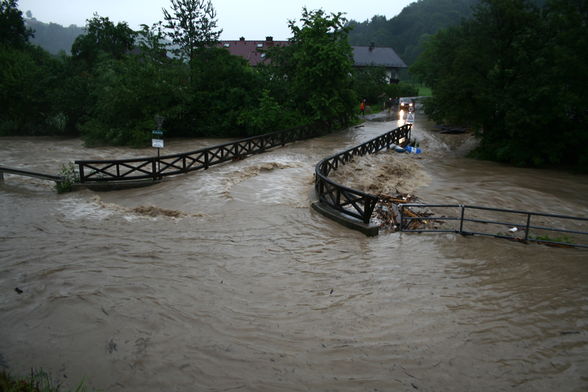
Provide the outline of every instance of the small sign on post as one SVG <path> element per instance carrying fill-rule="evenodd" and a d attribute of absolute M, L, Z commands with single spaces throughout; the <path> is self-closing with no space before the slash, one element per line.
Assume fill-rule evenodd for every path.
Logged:
<path fill-rule="evenodd" d="M 161 130 L 153 130 L 152 133 L 152 146 L 153 148 L 157 148 L 157 171 L 159 175 L 160 173 L 160 148 L 164 148 L 163 131 Z"/>
<path fill-rule="evenodd" d="M 152 147 L 157 148 L 163 148 L 164 146 L 164 142 L 162 138 L 163 136 L 163 131 L 161 130 L 153 130 L 152 133 L 153 138 L 152 139 Z"/>

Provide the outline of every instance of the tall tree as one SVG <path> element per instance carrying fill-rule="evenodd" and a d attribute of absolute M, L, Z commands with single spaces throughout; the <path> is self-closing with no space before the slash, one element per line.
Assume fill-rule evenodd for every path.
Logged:
<path fill-rule="evenodd" d="M 126 54 L 134 48 L 136 33 L 130 29 L 126 22 L 120 22 L 115 25 L 108 17 L 104 17 L 94 14 L 93 18 L 87 21 L 85 34 L 78 36 L 72 46 L 72 56 L 76 59 L 81 59 L 87 61 L 91 66 L 95 63 L 101 53 L 103 53 L 114 58 L 120 59 Z"/>
<path fill-rule="evenodd" d="M 23 47 L 28 41 L 29 37 L 33 36 L 32 30 L 26 28 L 22 15 L 22 13 L 18 8 L 18 0 L 0 0 L 0 43 L 12 47 Z"/>
<path fill-rule="evenodd" d="M 192 63 L 196 56 L 198 49 L 209 47 L 218 41 L 222 30 L 217 30 L 216 12 L 212 4 L 211 0 L 171 0 L 171 13 L 163 8 L 164 18 L 166 22 L 164 27 L 168 30 L 167 35 L 174 44 L 178 46 L 176 54 Z"/>
<path fill-rule="evenodd" d="M 295 21 L 290 21 L 289 26 L 293 34 L 288 46 L 276 49 L 269 53 L 275 73 L 273 77 L 285 82 L 289 104 L 302 115 L 312 121 L 320 121 L 329 126 L 334 126 L 333 120 L 340 124 L 345 124 L 352 118 L 355 101 L 355 95 L 352 88 L 352 67 L 353 63 L 352 50 L 347 39 L 349 28 L 345 26 L 346 20 L 341 13 L 327 15 L 323 10 L 309 11 L 304 7 L 299 27 Z"/>

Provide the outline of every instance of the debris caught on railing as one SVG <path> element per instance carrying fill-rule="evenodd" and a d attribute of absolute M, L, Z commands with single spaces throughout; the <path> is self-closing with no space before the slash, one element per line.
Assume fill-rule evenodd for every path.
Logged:
<path fill-rule="evenodd" d="M 379 225 L 381 229 L 385 229 L 393 231 L 400 231 L 401 217 L 398 205 L 410 203 L 414 203 L 419 200 L 415 195 L 398 193 L 395 195 L 378 194 L 379 201 L 374 211 L 374 219 Z M 424 218 L 434 215 L 429 211 L 419 211 L 414 208 L 404 207 L 402 213 L 406 216 L 414 218 Z M 433 222 L 425 219 L 414 219 L 404 223 L 405 228 L 415 229 L 423 227 Z"/>

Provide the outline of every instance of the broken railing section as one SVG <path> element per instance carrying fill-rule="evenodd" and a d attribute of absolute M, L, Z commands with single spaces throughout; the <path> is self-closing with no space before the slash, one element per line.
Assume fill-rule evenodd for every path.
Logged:
<path fill-rule="evenodd" d="M 365 224 L 369 223 L 375 208 L 379 200 L 378 196 L 356 190 L 337 183 L 328 177 L 331 172 L 351 161 L 354 157 L 377 153 L 384 149 L 390 149 L 396 146 L 405 146 L 409 141 L 412 124 L 407 124 L 357 146 L 321 160 L 315 167 L 315 188 L 320 202 L 325 204 L 343 214 L 359 220 Z"/>
<path fill-rule="evenodd" d="M 588 218 L 553 214 L 485 207 L 454 204 L 422 204 L 409 203 L 398 205 L 400 217 L 400 231 L 409 232 L 457 233 L 464 235 L 475 235 L 502 238 L 523 242 L 532 242 L 558 246 L 570 246 L 588 248 Z"/>
<path fill-rule="evenodd" d="M 140 158 L 111 160 L 79 160 L 75 162 L 79 169 L 80 183 L 97 182 L 150 180 L 157 181 L 164 177 L 187 173 L 192 171 L 207 169 L 211 166 L 234 160 L 238 160 L 250 155 L 264 152 L 268 149 L 296 141 L 316 136 L 320 128 L 313 125 L 309 125 L 291 129 L 243 139 L 185 153 Z"/>

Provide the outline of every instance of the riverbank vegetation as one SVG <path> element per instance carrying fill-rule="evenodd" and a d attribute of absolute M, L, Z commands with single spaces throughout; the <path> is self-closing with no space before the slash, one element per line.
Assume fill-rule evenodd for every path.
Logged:
<path fill-rule="evenodd" d="M 20 377 L 15 377 L 3 371 L 0 372 L 0 391 L 5 392 L 65 392 L 60 383 L 56 382 L 46 371 L 39 369 L 32 370 L 28 376 Z M 72 392 L 84 392 L 89 390 L 82 381 Z"/>
<path fill-rule="evenodd" d="M 467 126 L 477 129 L 481 140 L 480 146 L 474 153 L 476 157 L 515 164 L 541 167 L 562 166 L 588 171 L 588 38 L 588 2 L 573 0 L 549 0 L 543 5 L 531 0 L 481 0 L 472 17 L 455 26 L 441 31 L 429 39 L 424 52 L 410 70 L 433 89 L 433 98 L 426 103 L 426 112 L 436 121 Z"/>
<path fill-rule="evenodd" d="M 96 15 L 88 20 L 84 32 L 73 43 L 70 54 L 53 55 L 28 42 L 34 32 L 26 28 L 16 0 L 0 0 L 0 135 L 62 135 L 81 136 L 88 145 L 115 145 L 144 146 L 149 144 L 152 130 L 157 129 L 156 116 L 162 118 L 166 137 L 244 137 L 316 122 L 327 130 L 349 124 L 354 118 L 359 99 L 368 95 L 359 80 L 365 76 L 352 71 L 352 52 L 347 39 L 349 28 L 342 15 L 304 9 L 299 21 L 289 23 L 292 34 L 289 47 L 270 49 L 266 54 L 271 61 L 262 66 L 253 67 L 240 57 L 233 56 L 216 44 L 220 31 L 216 25 L 216 14 L 210 0 L 171 0 L 171 8 L 164 13 L 164 21 L 134 32 L 125 22 L 115 24 L 109 18 Z M 370 98 L 383 102 L 385 93 L 400 93 L 397 85 L 395 91 L 386 91 L 386 83 L 377 78 L 369 93 Z"/>

